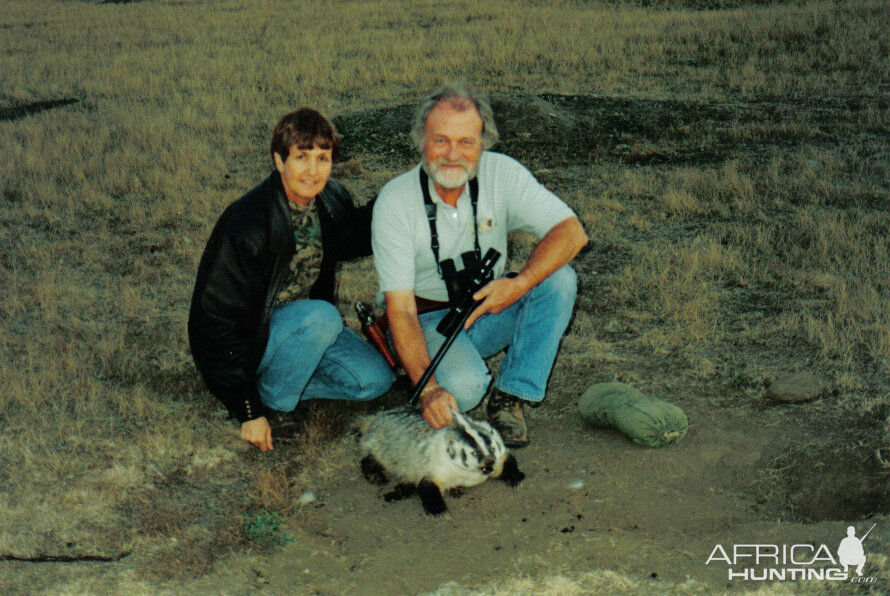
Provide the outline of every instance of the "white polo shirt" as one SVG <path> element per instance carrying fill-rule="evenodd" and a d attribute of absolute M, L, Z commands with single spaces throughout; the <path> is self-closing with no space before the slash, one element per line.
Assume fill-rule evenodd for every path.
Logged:
<path fill-rule="evenodd" d="M 412 289 L 416 295 L 432 300 L 448 301 L 447 288 L 439 275 L 431 245 L 431 236 L 421 188 L 418 166 L 388 182 L 381 190 L 374 207 L 372 225 L 372 245 L 380 292 Z M 480 248 L 483 256 L 491 246 L 503 255 L 495 267 L 495 277 L 502 276 L 507 258 L 507 232 L 520 229 L 532 233 L 540 239 L 555 225 L 576 215 L 564 202 L 538 182 L 526 168 L 509 156 L 487 151 L 481 154 L 478 170 L 479 192 L 476 218 Z M 461 253 L 474 249 L 473 216 L 468 183 L 454 208 L 443 202 L 429 179 L 430 195 L 437 208 L 437 228 L 440 260 L 452 258 L 458 270 L 462 269 Z"/>

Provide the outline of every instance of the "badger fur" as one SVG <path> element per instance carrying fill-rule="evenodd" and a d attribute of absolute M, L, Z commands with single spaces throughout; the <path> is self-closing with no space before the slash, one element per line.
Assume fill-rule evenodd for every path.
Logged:
<path fill-rule="evenodd" d="M 453 410 L 453 423 L 439 430 L 432 429 L 417 409 L 405 407 L 384 411 L 363 420 L 359 427 L 361 434 L 359 446 L 362 455 L 361 468 L 366 478 L 374 484 L 385 484 L 391 479 L 397 482 L 395 489 L 383 497 L 388 501 L 404 498 L 415 492 L 419 493 L 425 513 L 439 515 L 447 510 L 442 492 L 480 484 L 491 476 L 502 480 L 515 487 L 524 477 L 513 455 L 508 452 L 498 432 L 486 422 L 470 419 Z"/>

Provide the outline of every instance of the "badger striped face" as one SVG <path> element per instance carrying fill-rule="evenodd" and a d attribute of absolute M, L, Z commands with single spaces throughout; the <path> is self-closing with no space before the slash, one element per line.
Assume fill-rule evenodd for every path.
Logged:
<path fill-rule="evenodd" d="M 468 469 L 475 469 L 484 475 L 489 475 L 494 471 L 496 463 L 504 457 L 506 449 L 499 434 L 487 423 L 466 418 L 457 411 L 453 411 L 453 427 L 459 437 L 449 449 L 449 455 L 462 466 Z"/>

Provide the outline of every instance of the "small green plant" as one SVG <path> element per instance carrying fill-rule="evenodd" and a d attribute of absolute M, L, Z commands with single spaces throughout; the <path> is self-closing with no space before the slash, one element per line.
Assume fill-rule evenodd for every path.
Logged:
<path fill-rule="evenodd" d="M 293 536 L 281 528 L 282 519 L 277 512 L 270 512 L 264 509 L 251 513 L 245 513 L 242 528 L 242 533 L 247 540 L 262 546 L 279 546 L 293 542 Z"/>

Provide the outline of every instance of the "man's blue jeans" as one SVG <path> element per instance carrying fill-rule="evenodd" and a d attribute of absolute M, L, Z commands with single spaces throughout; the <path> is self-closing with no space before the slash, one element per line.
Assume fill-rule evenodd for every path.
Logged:
<path fill-rule="evenodd" d="M 258 388 L 263 403 L 273 410 L 292 411 L 300 401 L 310 399 L 371 400 L 386 392 L 395 380 L 395 376 L 381 355 L 357 334 L 344 326 L 339 311 L 328 302 L 319 300 L 300 300 L 277 307 L 271 315 L 269 340 L 257 371 L 259 379 Z"/>
<path fill-rule="evenodd" d="M 506 393 L 533 402 L 541 402 L 545 396 L 546 386 L 560 342 L 571 316 L 577 291 L 577 278 L 573 269 L 566 264 L 501 313 L 482 315 L 467 331 L 461 331 L 435 371 L 435 376 L 439 384 L 454 395 L 462 412 L 471 409 L 481 401 L 491 381 L 491 375 L 484 360 L 508 347 L 507 353 L 501 364 L 495 386 Z M 446 339 L 434 329 L 448 311 L 440 310 L 422 314 L 419 318 L 432 358 Z"/>

